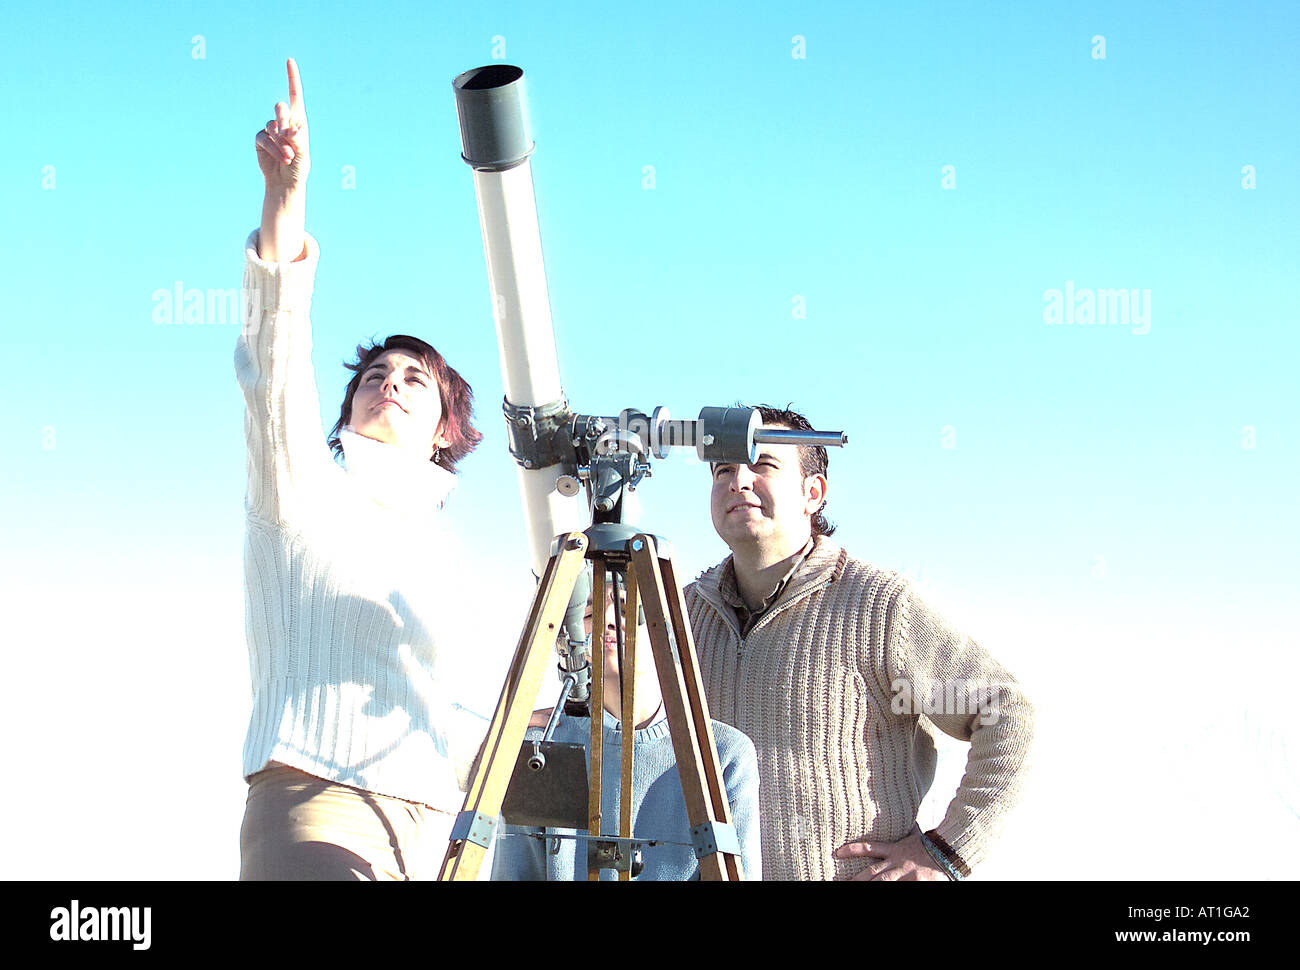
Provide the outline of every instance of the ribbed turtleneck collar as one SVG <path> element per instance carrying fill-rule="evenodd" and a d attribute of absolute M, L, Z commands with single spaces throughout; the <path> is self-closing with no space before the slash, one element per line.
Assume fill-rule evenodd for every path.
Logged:
<path fill-rule="evenodd" d="M 345 467 L 350 477 L 357 482 L 365 493 L 385 507 L 404 514 L 424 517 L 432 514 L 443 505 L 456 483 L 455 475 L 435 463 L 408 450 L 361 435 L 346 427 L 340 430 L 339 439 L 343 449 Z"/>

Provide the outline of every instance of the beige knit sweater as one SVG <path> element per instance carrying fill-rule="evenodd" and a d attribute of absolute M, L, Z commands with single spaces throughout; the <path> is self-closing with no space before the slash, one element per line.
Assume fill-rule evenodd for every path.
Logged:
<path fill-rule="evenodd" d="M 1012 676 L 975 642 L 957 631 L 923 603 L 904 576 L 852 558 L 832 542 L 819 536 L 811 553 L 768 612 L 742 640 L 734 611 L 723 603 L 718 586 L 735 576 L 731 557 L 705 573 L 685 591 L 711 717 L 739 728 L 755 742 L 759 763 L 764 879 L 813 880 L 844 878 L 860 872 L 871 860 L 835 860 L 831 853 L 846 842 L 863 839 L 895 841 L 908 835 L 935 774 L 936 756 L 932 726 L 971 744 L 966 773 L 942 823 L 928 834 L 962 876 L 979 862 L 1021 786 L 1032 729 L 1033 709 Z"/>

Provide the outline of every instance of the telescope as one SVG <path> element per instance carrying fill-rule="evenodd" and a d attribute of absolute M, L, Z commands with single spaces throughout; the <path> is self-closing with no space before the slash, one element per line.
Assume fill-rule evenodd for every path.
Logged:
<path fill-rule="evenodd" d="M 639 523 L 638 486 L 652 474 L 652 460 L 666 458 L 674 448 L 690 448 L 704 463 L 755 464 L 760 445 L 844 446 L 846 433 L 763 427 L 757 408 L 704 406 L 695 418 L 677 419 L 663 405 L 646 412 L 629 407 L 614 415 L 585 414 L 570 408 L 561 382 L 537 216 L 531 162 L 535 148 L 528 117 L 522 69 L 501 63 L 466 71 L 452 81 L 465 162 L 472 168 L 505 393 L 503 407 L 521 495 L 533 569 L 540 585 L 528 629 L 538 643 L 552 583 L 568 598 L 555 647 L 560 652 L 561 693 L 544 736 L 548 738 L 561 710 L 593 718 L 591 765 L 599 764 L 600 666 L 593 668 L 583 617 L 591 588 L 602 602 L 608 566 L 617 604 L 620 577 L 636 557 L 643 567 L 656 555 L 668 564 L 667 540 L 646 535 Z M 694 731 L 673 708 L 673 686 L 660 663 L 694 650 L 678 608 L 666 609 L 665 587 L 671 585 L 680 599 L 674 572 L 666 564 L 662 583 L 655 572 L 656 603 L 647 591 L 646 612 L 652 613 L 651 632 L 676 745 L 678 731 Z M 517 696 L 538 688 L 523 672 L 530 659 L 526 631 L 485 745 L 518 746 L 523 734 L 508 727 Z M 496 824 L 491 812 L 469 811 L 470 802 L 488 804 L 475 782 L 459 819 L 443 870 L 448 873 L 465 843 L 484 844 L 479 826 Z M 594 581 L 585 568 L 572 579 L 554 580 L 564 558 L 578 549 L 597 566 Z M 547 763 L 537 744 L 527 766 L 537 772 Z M 618 626 L 620 680 L 623 673 L 623 629 Z M 683 790 L 690 793 L 697 780 L 683 774 Z M 637 586 L 629 574 L 629 608 Z M 703 737 L 713 747 L 705 716 Z M 625 847 L 614 839 L 614 856 Z"/>
<path fill-rule="evenodd" d="M 465 162 L 472 168 L 505 392 L 503 407 L 524 510 L 534 574 L 540 577 L 558 536 L 591 524 L 607 535 L 633 535 L 640 516 L 635 489 L 651 472 L 651 459 L 665 459 L 673 448 L 691 448 L 703 462 L 753 464 L 761 444 L 841 446 L 847 443 L 847 434 L 762 427 L 757 409 L 738 407 L 704 407 L 693 420 L 673 419 L 665 406 L 648 413 L 626 408 L 615 417 L 572 412 L 562 388 L 542 252 L 530 160 L 535 148 L 528 120 L 523 71 L 517 66 L 501 64 L 472 69 L 458 76 L 453 83 Z M 574 592 L 565 620 L 566 672 L 581 676 L 585 638 L 581 621 L 589 590 L 589 578 L 584 578 Z M 570 696 L 585 701 L 585 684 L 579 679 Z"/>

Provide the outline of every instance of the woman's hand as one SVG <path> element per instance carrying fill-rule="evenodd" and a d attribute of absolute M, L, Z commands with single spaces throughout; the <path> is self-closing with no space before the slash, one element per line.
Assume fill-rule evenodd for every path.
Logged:
<path fill-rule="evenodd" d="M 275 116 L 255 137 L 256 156 L 266 185 L 258 252 L 263 259 L 274 262 L 294 260 L 302 254 L 305 237 L 305 187 L 310 165 L 307 122 L 301 81 L 296 62 L 289 58 L 287 65 L 289 101 L 275 104 Z"/>
<path fill-rule="evenodd" d="M 258 162 L 265 179 L 268 192 L 274 191 L 285 194 L 305 186 L 310 165 L 307 122 L 299 72 L 295 60 L 289 59 L 287 63 L 289 103 L 279 102 L 274 106 L 275 117 L 256 135 L 255 143 Z"/>

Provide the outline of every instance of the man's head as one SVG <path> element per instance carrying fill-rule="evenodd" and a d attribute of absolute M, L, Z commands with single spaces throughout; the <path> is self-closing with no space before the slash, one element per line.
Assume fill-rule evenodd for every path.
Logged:
<path fill-rule="evenodd" d="M 733 551 L 740 545 L 765 545 L 796 552 L 812 535 L 831 535 L 835 528 L 822 515 L 828 492 L 828 456 L 824 447 L 761 445 L 754 465 L 715 464 L 712 468 L 711 514 L 716 531 Z M 806 418 L 796 411 L 758 405 L 762 425 L 797 430 L 814 430 Z"/>

